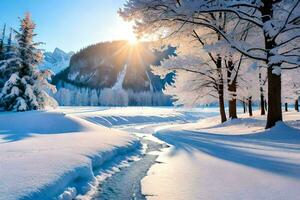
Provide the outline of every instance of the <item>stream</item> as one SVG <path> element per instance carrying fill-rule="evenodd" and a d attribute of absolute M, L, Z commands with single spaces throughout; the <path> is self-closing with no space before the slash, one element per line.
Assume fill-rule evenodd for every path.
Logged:
<path fill-rule="evenodd" d="M 124 168 L 119 172 L 115 174 L 100 184 L 98 191 L 92 200 L 145 200 L 146 198 L 141 191 L 141 181 L 147 174 L 147 172 L 150 168 L 155 163 L 158 156 L 157 155 L 149 154 L 149 152 L 158 151 L 163 147 L 163 145 L 149 140 L 142 139 L 141 142 L 147 145 L 146 154 L 141 155 L 140 159 L 131 163 L 128 167 Z"/>

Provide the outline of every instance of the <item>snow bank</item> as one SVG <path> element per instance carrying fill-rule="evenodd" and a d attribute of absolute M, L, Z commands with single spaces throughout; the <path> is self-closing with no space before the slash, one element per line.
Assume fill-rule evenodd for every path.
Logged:
<path fill-rule="evenodd" d="M 216 118 L 206 119 L 197 123 L 170 127 L 166 129 L 161 129 L 154 135 L 164 141 L 172 145 L 170 149 L 165 149 L 158 159 L 158 163 L 151 168 L 147 175 L 142 181 L 142 185 L 143 193 L 147 195 L 147 199 L 171 199 L 175 200 L 184 199 L 194 200 L 203 199 L 243 199 L 247 200 L 258 199 L 294 199 L 300 196 L 300 131 L 296 125 L 299 125 L 300 117 L 300 113 L 285 113 L 286 123 L 278 123 L 274 128 L 264 131 L 265 119 L 259 116 L 250 119 L 246 118 L 230 121 L 222 125 L 215 122 Z M 293 128 L 285 124 L 293 125 Z"/>
<path fill-rule="evenodd" d="M 71 114 L 66 115 L 58 112 L 35 112 L 17 113 L 0 113 L 0 158 L 1 162 L 0 169 L 0 200 L 30 199 L 52 199 L 62 194 L 61 199 L 70 199 L 77 194 L 86 192 L 89 188 L 89 183 L 95 179 L 93 169 L 100 166 L 105 162 L 112 159 L 117 155 L 124 154 L 137 148 L 139 143 L 134 137 L 124 132 L 109 129 L 102 126 L 96 125 Z M 76 111 L 69 109 L 71 113 Z"/>

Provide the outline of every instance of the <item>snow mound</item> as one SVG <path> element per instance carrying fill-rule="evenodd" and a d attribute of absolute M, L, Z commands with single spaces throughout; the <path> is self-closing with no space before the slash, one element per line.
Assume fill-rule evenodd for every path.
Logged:
<path fill-rule="evenodd" d="M 163 129 L 159 129 L 155 134 L 159 139 L 171 145 L 171 148 L 165 150 L 160 155 L 156 164 L 151 167 L 147 175 L 142 181 L 143 194 L 148 195 L 150 200 L 169 199 L 188 199 L 192 200 L 203 199 L 246 199 L 244 200 L 257 199 L 265 200 L 272 199 L 294 199 L 300 195 L 299 187 L 300 183 L 300 127 L 298 122 L 300 118 L 300 113 L 284 113 L 285 122 L 277 123 L 275 127 L 268 130 L 264 130 L 265 118 L 258 116 L 251 118 L 243 118 L 235 120 L 231 120 L 223 124 L 213 123 L 216 118 L 210 118 L 192 124 L 176 125 Z M 291 128 L 290 124 L 297 126 Z"/>
<path fill-rule="evenodd" d="M 84 193 L 90 189 L 91 185 L 89 184 L 95 180 L 94 169 L 113 159 L 115 156 L 122 155 L 139 148 L 139 143 L 136 138 L 124 132 L 110 129 L 94 124 L 70 114 L 66 115 L 58 112 L 52 112 L 32 111 L 34 112 L 16 113 L 9 112 L 0 114 L 0 157 L 1 161 L 0 170 L 0 200 L 9 200 L 22 199 L 31 200 L 39 199 L 48 200 L 58 197 L 61 199 L 72 199 L 75 195 Z"/>

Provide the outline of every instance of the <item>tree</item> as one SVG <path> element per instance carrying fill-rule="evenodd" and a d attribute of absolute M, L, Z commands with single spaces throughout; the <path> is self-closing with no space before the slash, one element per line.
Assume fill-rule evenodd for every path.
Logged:
<path fill-rule="evenodd" d="M 222 77 L 226 77 L 225 70 L 224 59 L 219 51 L 210 51 L 204 48 L 209 48 L 213 41 L 217 41 L 221 38 L 211 30 L 205 29 L 200 30 L 196 27 L 188 26 L 180 30 L 181 37 L 179 41 L 176 37 L 168 37 L 158 42 L 158 49 L 164 44 L 171 44 L 177 47 L 176 52 L 178 56 L 166 60 L 160 65 L 163 67 L 153 67 L 154 72 L 163 77 L 171 72 L 176 71 L 176 77 L 175 82 L 172 86 L 168 86 L 164 93 L 174 96 L 178 104 L 190 105 L 193 104 L 200 104 L 210 102 L 214 99 L 218 101 L 220 110 L 221 122 L 225 122 L 227 119 L 225 111 L 225 105 L 224 101 L 225 95 L 225 79 Z M 188 101 L 185 95 L 189 95 Z M 217 18 L 219 16 L 212 16 Z"/>
<path fill-rule="evenodd" d="M 57 105 L 56 101 L 48 95 L 46 91 L 50 89 L 55 93 L 55 86 L 48 83 L 48 79 L 52 76 L 52 72 L 48 70 L 44 71 L 39 71 L 36 66 L 41 62 L 42 58 L 41 51 L 36 47 L 41 43 L 34 43 L 33 38 L 36 34 L 34 33 L 35 25 L 32 21 L 30 16 L 27 12 L 24 19 L 20 19 L 21 25 L 18 33 L 16 30 L 16 37 L 18 45 L 16 51 L 16 55 L 9 53 L 6 60 L 6 64 L 2 66 L 1 71 L 7 73 L 9 78 L 5 83 L 0 94 L 0 102 L 4 109 L 9 110 L 23 111 L 30 110 L 43 109 L 49 106 L 53 107 Z"/>
<path fill-rule="evenodd" d="M 212 61 L 208 60 L 207 62 L 203 61 L 201 57 L 194 56 L 190 55 L 191 56 L 180 56 L 172 57 L 162 62 L 160 66 L 152 66 L 154 74 L 161 76 L 163 79 L 171 70 L 176 74 L 174 82 L 172 85 L 166 85 L 164 92 L 168 95 L 172 95 L 176 105 L 186 105 L 190 106 L 202 104 L 206 104 L 215 102 L 218 98 L 219 88 L 218 86 L 220 81 L 218 71 L 216 68 L 212 67 Z M 185 98 L 188 96 L 190 98 Z"/>
<path fill-rule="evenodd" d="M 4 25 L 0 39 L 0 61 L 4 60 L 5 48 L 5 39 L 6 25 Z"/>
<path fill-rule="evenodd" d="M 181 26 L 176 26 L 179 29 L 187 24 L 191 24 L 195 26 L 205 27 L 213 30 L 219 33 L 229 44 L 233 48 L 245 56 L 259 61 L 263 61 L 267 67 L 268 71 L 268 112 L 266 128 L 269 128 L 275 125 L 277 121 L 282 121 L 281 100 L 281 70 L 294 68 L 299 66 L 299 43 L 296 42 L 300 37 L 300 15 L 299 0 L 278 0 L 274 1 L 266 0 L 251 0 L 253 1 L 243 0 L 239 1 L 233 0 L 224 1 L 214 0 L 183 0 L 179 1 L 167 0 L 151 0 L 147 1 L 135 0 L 129 0 L 120 12 L 121 16 L 128 20 L 136 20 L 136 29 L 139 34 L 147 34 L 160 32 L 177 22 L 181 22 Z M 210 20 L 207 16 L 219 12 L 231 14 L 238 18 L 237 25 L 241 22 L 247 22 L 256 27 L 258 38 L 263 38 L 263 46 L 259 43 L 250 44 L 239 40 L 230 33 L 224 32 L 217 24 Z"/>
<path fill-rule="evenodd" d="M 261 66 L 259 66 L 259 83 L 260 99 L 260 103 L 261 115 L 265 115 L 266 107 L 265 101 L 266 102 L 265 98 L 266 88 L 267 76 L 265 68 L 264 68 Z"/>
<path fill-rule="evenodd" d="M 250 62 L 244 64 L 247 65 L 242 68 L 241 76 L 239 76 L 239 97 L 247 101 L 249 116 L 253 116 L 253 112 L 252 105 L 253 102 L 259 99 L 260 89 L 259 91 L 260 86 L 259 82 L 259 78 L 258 74 L 260 69 L 257 67 L 256 63 L 253 63 L 253 65 L 249 65 Z"/>
<path fill-rule="evenodd" d="M 2 31 L 2 34 L 0 38 L 0 73 L 1 71 L 1 67 L 2 69 L 4 64 L 5 66 L 6 62 L 4 61 L 5 57 L 5 46 L 4 42 L 5 38 L 6 25 L 4 25 L 4 27 Z M 4 84 L 5 80 L 5 78 L 3 74 L 1 72 L 0 77 L 0 88 L 2 88 Z"/>
<path fill-rule="evenodd" d="M 284 88 L 283 92 L 282 93 L 282 102 L 284 102 L 286 113 L 288 110 L 288 104 L 293 104 L 294 102 L 295 108 L 296 111 L 300 110 L 298 109 L 297 108 L 298 100 L 300 92 L 300 81 L 299 79 L 300 73 L 299 69 L 292 69 L 294 70 L 284 71 L 282 74 L 282 88 Z"/>

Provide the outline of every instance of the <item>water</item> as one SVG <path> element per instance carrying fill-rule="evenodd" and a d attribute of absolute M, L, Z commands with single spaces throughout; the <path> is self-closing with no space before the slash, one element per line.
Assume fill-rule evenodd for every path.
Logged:
<path fill-rule="evenodd" d="M 142 155 L 140 160 L 134 162 L 128 167 L 123 169 L 106 180 L 99 186 L 99 191 L 92 200 L 146 200 L 145 196 L 141 193 L 141 186 L 140 181 L 146 176 L 147 172 L 150 168 L 155 163 L 158 156 L 157 155 L 147 154 L 148 152 L 155 151 L 159 151 L 162 147 L 162 145 L 151 141 L 146 140 L 142 140 L 141 143 L 147 144 L 148 148 L 147 149 L 146 154 Z"/>

